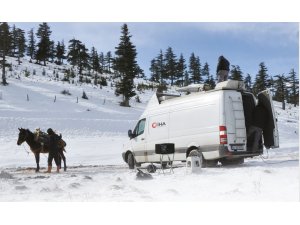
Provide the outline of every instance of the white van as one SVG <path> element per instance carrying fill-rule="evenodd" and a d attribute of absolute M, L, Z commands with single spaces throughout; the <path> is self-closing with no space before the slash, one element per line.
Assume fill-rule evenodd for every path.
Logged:
<path fill-rule="evenodd" d="M 256 156 L 263 153 L 263 145 L 260 144 L 258 149 L 253 149 L 253 142 L 250 137 L 247 138 L 247 133 L 252 121 L 253 111 L 257 103 L 257 100 L 252 93 L 245 91 L 243 82 L 235 81 L 226 81 L 217 84 L 215 90 L 205 91 L 201 91 L 201 86 L 184 87 L 179 90 L 188 92 L 189 93 L 177 97 L 167 95 L 162 97 L 155 93 L 151 99 L 133 131 L 129 130 L 128 133 L 130 140 L 124 147 L 122 155 L 125 162 L 128 163 L 130 169 L 139 166 L 143 163 L 160 163 L 160 155 L 155 154 L 155 144 L 172 143 L 175 145 L 174 161 L 180 161 L 184 162 L 189 155 L 197 155 L 202 157 L 202 167 L 216 165 L 219 160 L 223 165 L 230 164 L 239 164 L 244 162 L 244 158 Z M 267 128 L 263 132 L 263 141 L 266 148 L 279 148 L 279 138 L 274 108 L 270 93 L 267 90 L 259 93 L 258 98 L 268 110 L 268 117 Z"/>

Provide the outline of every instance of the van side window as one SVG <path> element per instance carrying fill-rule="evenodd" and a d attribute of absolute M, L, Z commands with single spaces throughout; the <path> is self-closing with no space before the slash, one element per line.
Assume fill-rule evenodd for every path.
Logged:
<path fill-rule="evenodd" d="M 146 119 L 143 119 L 139 121 L 134 131 L 134 133 L 137 137 L 138 136 L 144 133 Z"/>

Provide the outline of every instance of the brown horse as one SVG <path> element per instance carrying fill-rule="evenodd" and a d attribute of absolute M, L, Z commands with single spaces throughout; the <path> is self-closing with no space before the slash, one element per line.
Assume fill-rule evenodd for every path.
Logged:
<path fill-rule="evenodd" d="M 26 142 L 29 146 L 32 152 L 34 153 L 37 165 L 36 172 L 39 172 L 40 166 L 39 168 L 40 153 L 49 153 L 49 150 L 47 145 L 43 145 L 35 140 L 35 135 L 28 129 L 19 128 L 19 134 L 18 138 L 17 145 L 21 145 L 22 143 L 26 141 Z M 61 158 L 63 159 L 64 163 L 64 171 L 66 171 L 66 159 L 63 152 L 65 151 L 64 146 L 60 145 L 59 146 L 59 156 L 60 154 L 59 161 L 59 167 L 61 167 Z"/>

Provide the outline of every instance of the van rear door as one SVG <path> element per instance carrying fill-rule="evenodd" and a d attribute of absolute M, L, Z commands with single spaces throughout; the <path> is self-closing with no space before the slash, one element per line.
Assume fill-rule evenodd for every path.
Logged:
<path fill-rule="evenodd" d="M 277 120 L 274 107 L 273 105 L 272 96 L 269 90 L 264 90 L 258 94 L 258 100 L 267 108 L 269 115 L 268 123 L 267 128 L 263 131 L 264 143 L 265 147 L 268 148 L 279 148 L 279 136 L 277 124 Z"/>
<path fill-rule="evenodd" d="M 225 94 L 224 109 L 225 107 L 225 117 L 227 133 L 228 145 L 228 149 L 231 151 L 246 151 L 246 131 L 244 113 L 242 98 L 241 93 L 236 91 L 226 91 Z"/>

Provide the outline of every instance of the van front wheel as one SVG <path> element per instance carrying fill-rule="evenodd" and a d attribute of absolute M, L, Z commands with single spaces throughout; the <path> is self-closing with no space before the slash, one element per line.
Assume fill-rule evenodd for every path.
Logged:
<path fill-rule="evenodd" d="M 134 169 L 135 163 L 134 157 L 132 153 L 129 153 L 127 158 L 127 162 L 129 167 L 129 169 Z"/>

